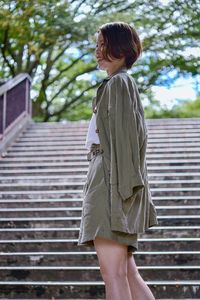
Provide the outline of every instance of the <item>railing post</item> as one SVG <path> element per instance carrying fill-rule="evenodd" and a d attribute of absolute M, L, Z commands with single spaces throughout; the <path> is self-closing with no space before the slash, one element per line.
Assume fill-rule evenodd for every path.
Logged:
<path fill-rule="evenodd" d="M 26 111 L 30 116 L 31 118 L 32 116 L 32 103 L 30 97 L 30 81 L 29 83 L 28 79 L 26 79 Z"/>
<path fill-rule="evenodd" d="M 2 120 L 3 118 L 2 123 L 2 136 L 4 136 L 4 134 L 6 127 L 6 115 L 7 101 L 7 92 L 4 92 L 3 97 L 3 114 L 2 118 L 3 116 Z"/>

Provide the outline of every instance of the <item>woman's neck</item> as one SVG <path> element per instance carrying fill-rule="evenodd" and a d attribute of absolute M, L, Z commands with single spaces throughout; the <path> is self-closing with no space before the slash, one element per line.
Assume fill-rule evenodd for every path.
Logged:
<path fill-rule="evenodd" d="M 118 70 L 124 68 L 126 68 L 125 64 L 123 63 L 118 65 L 112 66 L 108 69 L 106 71 L 109 76 L 110 76 Z"/>

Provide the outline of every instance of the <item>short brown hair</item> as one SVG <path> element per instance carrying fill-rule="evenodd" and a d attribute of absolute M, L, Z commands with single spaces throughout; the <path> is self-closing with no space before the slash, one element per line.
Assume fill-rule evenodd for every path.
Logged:
<path fill-rule="evenodd" d="M 112 58 L 121 58 L 125 55 L 125 64 L 129 70 L 136 61 L 142 52 L 142 45 L 139 37 L 136 31 L 133 27 L 128 24 L 124 22 L 111 22 L 103 25 L 99 28 L 98 32 L 101 31 L 104 41 L 104 46 L 102 52 L 104 59 L 110 61 L 109 56 Z"/>

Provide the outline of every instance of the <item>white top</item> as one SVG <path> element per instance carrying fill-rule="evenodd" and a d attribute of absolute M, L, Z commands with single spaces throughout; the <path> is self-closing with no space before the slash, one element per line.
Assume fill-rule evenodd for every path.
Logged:
<path fill-rule="evenodd" d="M 92 143 L 99 144 L 100 144 L 100 142 L 98 134 L 95 130 L 96 130 L 96 114 L 93 112 L 91 119 L 89 123 L 87 135 L 85 145 L 88 150 L 90 150 L 90 147 Z"/>

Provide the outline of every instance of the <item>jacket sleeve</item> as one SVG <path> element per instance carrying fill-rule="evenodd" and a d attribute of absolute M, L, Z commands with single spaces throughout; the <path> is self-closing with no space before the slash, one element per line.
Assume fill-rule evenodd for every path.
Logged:
<path fill-rule="evenodd" d="M 119 77 L 113 77 L 108 87 L 108 97 L 109 101 L 108 106 L 108 111 L 110 139 L 110 153 L 111 157 L 110 180 L 110 184 L 117 184 L 118 191 L 122 198 L 124 200 L 136 194 L 139 190 L 143 188 L 144 184 L 140 168 L 140 157 L 139 132 L 137 128 L 137 115 L 135 109 L 133 92 L 130 91 L 125 80 Z"/>

